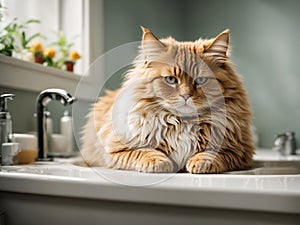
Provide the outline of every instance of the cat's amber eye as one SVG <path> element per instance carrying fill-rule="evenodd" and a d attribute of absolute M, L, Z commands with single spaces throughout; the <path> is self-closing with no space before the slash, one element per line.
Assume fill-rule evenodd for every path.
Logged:
<path fill-rule="evenodd" d="M 208 80 L 208 78 L 206 77 L 199 77 L 194 80 L 194 81 L 196 85 L 201 85 L 205 84 Z"/>
<path fill-rule="evenodd" d="M 166 76 L 165 79 L 165 81 L 169 84 L 173 85 L 178 83 L 178 81 L 176 77 L 172 76 Z"/>

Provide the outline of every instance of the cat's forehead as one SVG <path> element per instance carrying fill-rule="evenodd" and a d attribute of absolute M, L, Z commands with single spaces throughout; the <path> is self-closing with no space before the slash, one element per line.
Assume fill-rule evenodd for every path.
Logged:
<path fill-rule="evenodd" d="M 187 76 L 194 78 L 201 76 L 205 73 L 205 77 L 210 76 L 209 69 L 208 65 L 204 62 L 203 57 L 203 44 L 208 40 L 202 40 L 200 39 L 194 42 L 179 42 L 170 37 L 166 39 L 160 39 L 166 48 L 159 48 L 160 52 L 151 59 L 153 60 L 148 63 L 148 68 L 152 68 L 151 70 L 153 75 L 166 74 L 186 77 Z"/>
<path fill-rule="evenodd" d="M 175 69 L 176 74 L 173 75 L 182 74 L 188 75 L 192 77 L 197 77 L 203 75 L 203 73 L 206 73 L 210 71 L 208 65 L 206 64 L 201 56 L 197 51 L 198 49 L 196 45 L 192 43 L 183 43 L 185 44 L 178 45 L 176 46 L 176 50 L 173 54 L 173 59 L 174 59 L 172 67 L 176 68 Z"/>

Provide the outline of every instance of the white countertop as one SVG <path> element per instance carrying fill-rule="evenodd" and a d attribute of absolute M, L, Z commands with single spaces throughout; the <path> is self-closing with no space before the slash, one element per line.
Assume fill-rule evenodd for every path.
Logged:
<path fill-rule="evenodd" d="M 251 210 L 277 212 L 300 213 L 300 175 L 247 175 L 219 174 L 205 175 L 181 173 L 173 174 L 150 174 L 126 171 L 119 171 L 100 168 L 88 168 L 71 165 L 57 164 L 52 165 L 22 166 L 8 167 L 11 172 L 5 172 L 5 166 L 4 171 L 0 172 L 0 191 L 16 192 L 45 195 L 104 200 L 177 205 Z"/>

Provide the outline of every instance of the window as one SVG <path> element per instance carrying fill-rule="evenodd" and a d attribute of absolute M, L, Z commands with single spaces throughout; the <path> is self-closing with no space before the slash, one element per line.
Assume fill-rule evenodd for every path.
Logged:
<path fill-rule="evenodd" d="M 84 70 L 84 66 L 87 59 L 84 54 L 85 53 L 83 40 L 84 40 L 84 4 L 84 0 L 28 0 L 24 1 L 16 0 L 4 0 L 3 5 L 7 8 L 7 12 L 5 20 L 9 20 L 15 18 L 22 22 L 31 19 L 37 19 L 41 21 L 41 24 L 33 24 L 28 27 L 28 33 L 33 34 L 39 32 L 46 36 L 46 40 L 41 39 L 44 46 L 51 43 L 56 40 L 56 36 L 55 32 L 62 30 L 65 34 L 68 41 L 74 42 L 74 46 L 72 48 L 77 50 L 82 55 L 82 59 L 76 62 L 75 73 L 79 74 L 83 74 Z"/>

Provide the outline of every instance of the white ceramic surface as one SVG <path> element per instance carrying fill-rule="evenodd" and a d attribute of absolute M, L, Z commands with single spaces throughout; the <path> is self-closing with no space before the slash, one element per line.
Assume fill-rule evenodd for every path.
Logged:
<path fill-rule="evenodd" d="M 286 175 L 247 175 L 247 173 L 241 174 L 217 174 L 205 175 L 181 173 L 173 174 L 150 174 L 126 171 L 118 171 L 100 168 L 95 168 L 81 167 L 69 164 L 67 160 L 58 160 L 55 162 L 35 165 L 19 166 L 9 166 L 3 167 L 0 173 L 0 191 L 4 191 L 69 197 L 76 198 L 98 199 L 114 201 L 166 204 L 186 206 L 211 207 L 231 209 L 240 209 L 261 211 L 278 212 L 300 213 L 300 174 Z M 299 163 L 300 161 L 293 161 Z"/>
<path fill-rule="evenodd" d="M 260 149 L 258 150 L 257 150 L 255 155 L 254 156 L 254 160 L 261 161 L 299 161 L 300 163 L 300 156 L 299 154 L 295 155 L 288 155 L 284 156 L 280 154 L 280 152 L 275 150 L 269 149 Z M 298 150 L 297 153 L 299 152 Z"/>

